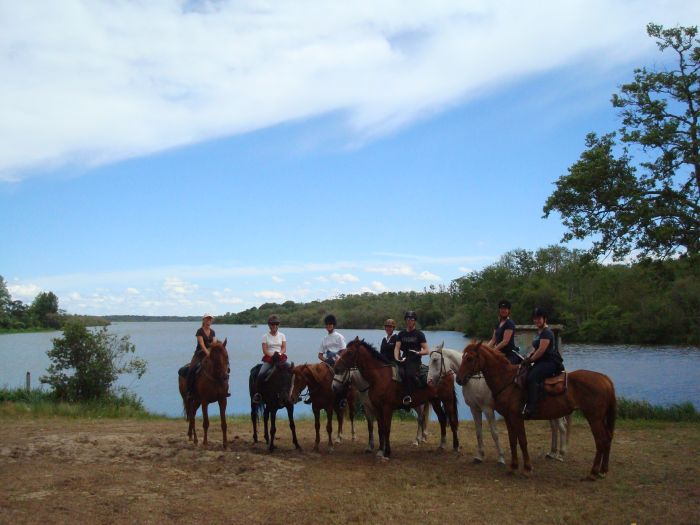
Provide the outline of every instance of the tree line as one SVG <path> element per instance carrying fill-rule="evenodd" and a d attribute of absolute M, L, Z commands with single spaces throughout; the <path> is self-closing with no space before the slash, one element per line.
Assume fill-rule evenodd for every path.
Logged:
<path fill-rule="evenodd" d="M 12 298 L 4 278 L 0 275 L 0 330 L 9 331 L 37 330 L 46 329 L 61 329 L 68 320 L 77 320 L 88 326 L 108 325 L 109 321 L 100 317 L 72 315 L 68 314 L 59 308 L 59 298 L 51 291 L 38 293 L 31 304 L 26 304 L 21 301 Z"/>
<path fill-rule="evenodd" d="M 378 294 L 341 295 L 325 301 L 268 303 L 236 313 L 228 313 L 215 319 L 217 324 L 264 324 L 272 313 L 281 315 L 283 325 L 298 327 L 322 327 L 324 316 L 331 312 L 338 318 L 339 328 L 380 329 L 387 317 L 395 318 L 401 327 L 404 311 L 410 309 L 417 311 L 420 328 L 428 330 L 456 330 L 475 337 L 490 337 L 496 320 L 498 300 L 505 298 L 513 302 L 512 317 L 517 324 L 530 324 L 532 308 L 540 305 L 550 313 L 550 323 L 564 324 L 564 340 L 609 343 L 675 344 L 700 344 L 700 266 L 690 259 L 648 260 L 627 264 L 602 264 L 591 259 L 588 252 L 555 245 L 534 251 L 518 249 L 506 253 L 494 264 L 452 281 L 449 286 L 429 287 L 420 292 L 389 292 Z"/>

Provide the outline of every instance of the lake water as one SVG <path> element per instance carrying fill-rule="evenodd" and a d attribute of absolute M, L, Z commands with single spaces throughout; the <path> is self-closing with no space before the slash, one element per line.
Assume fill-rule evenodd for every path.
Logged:
<path fill-rule="evenodd" d="M 586 369 L 598 371 L 609 375 L 615 383 L 617 395 L 633 399 L 647 400 L 654 404 L 668 404 L 690 401 L 700 409 L 700 348 L 591 345 L 563 343 L 562 348 L 567 370 Z M 190 361 L 195 345 L 194 334 L 199 326 L 198 322 L 154 322 L 150 323 L 113 323 L 108 330 L 118 335 L 129 335 L 138 355 L 148 361 L 148 371 L 139 381 L 129 377 L 121 378 L 119 384 L 126 386 L 142 398 L 147 410 L 176 417 L 183 412 L 177 385 L 177 369 Z M 33 387 L 39 386 L 39 377 L 45 373 L 49 363 L 46 353 L 52 346 L 52 340 L 62 332 L 0 335 L 0 387 L 24 387 L 26 371 L 31 373 Z M 214 325 L 217 337 L 222 340 L 227 337 L 231 368 L 231 393 L 227 413 L 249 413 L 248 374 L 251 367 L 261 360 L 261 338 L 267 327 L 263 325 L 256 327 L 237 325 Z M 286 335 L 290 360 L 296 363 L 317 362 L 318 347 L 326 329 L 289 328 L 282 327 L 281 331 Z M 445 331 L 425 331 L 430 347 L 444 341 L 447 348 L 462 349 L 468 341 L 461 333 Z M 384 334 L 384 330 L 364 330 L 340 329 L 347 340 L 358 336 L 378 346 Z M 460 419 L 468 419 L 472 416 L 458 393 Z M 309 405 L 298 404 L 295 412 L 310 413 Z"/>

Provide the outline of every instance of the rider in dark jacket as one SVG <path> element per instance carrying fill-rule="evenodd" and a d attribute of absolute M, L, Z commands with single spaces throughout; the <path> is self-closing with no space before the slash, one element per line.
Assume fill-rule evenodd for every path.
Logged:
<path fill-rule="evenodd" d="M 408 394 L 403 398 L 403 403 L 406 407 L 412 403 L 411 395 L 418 384 L 418 373 L 420 369 L 421 361 L 421 356 L 429 354 L 429 349 L 426 338 L 422 331 L 416 329 L 416 321 L 417 317 L 415 311 L 407 311 L 404 316 L 406 323 L 406 329 L 399 332 L 394 350 L 394 356 L 400 367 L 403 368 L 405 385 Z"/>

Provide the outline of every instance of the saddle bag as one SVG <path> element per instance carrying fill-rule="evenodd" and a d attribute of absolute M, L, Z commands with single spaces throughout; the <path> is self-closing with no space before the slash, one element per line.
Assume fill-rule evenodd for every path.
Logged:
<path fill-rule="evenodd" d="M 551 396 L 555 396 L 564 394 L 567 390 L 568 379 L 566 371 L 555 376 L 545 379 L 543 385 L 543 389 L 546 394 Z"/>

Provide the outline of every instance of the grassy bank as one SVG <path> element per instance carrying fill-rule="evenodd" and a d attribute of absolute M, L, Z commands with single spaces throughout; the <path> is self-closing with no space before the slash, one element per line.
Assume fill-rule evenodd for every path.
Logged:
<path fill-rule="evenodd" d="M 81 417 L 92 418 L 128 418 L 155 419 L 164 417 L 146 411 L 140 399 L 131 393 L 124 393 L 94 400 L 78 402 L 69 402 L 56 399 L 52 393 L 39 389 L 35 389 L 28 391 L 24 389 L 0 389 L 0 417 L 9 417 L 23 415 L 37 417 L 57 416 L 77 418 Z"/>

